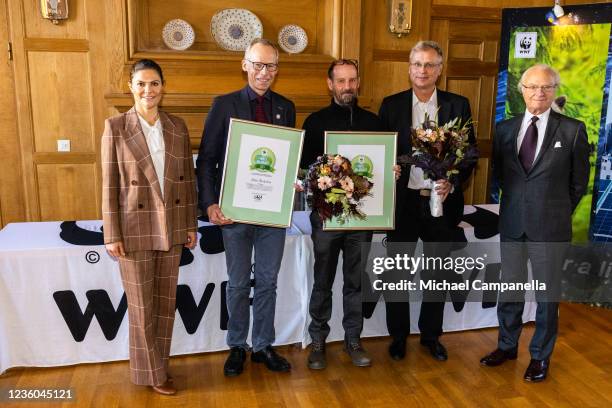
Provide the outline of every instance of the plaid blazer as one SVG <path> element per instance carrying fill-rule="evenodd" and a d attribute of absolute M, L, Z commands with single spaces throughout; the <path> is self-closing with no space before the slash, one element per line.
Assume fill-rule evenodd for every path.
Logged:
<path fill-rule="evenodd" d="M 102 197 L 104 244 L 122 241 L 126 252 L 148 250 L 167 251 L 173 245 L 182 244 L 187 241 L 187 232 L 195 232 L 197 228 L 195 178 L 191 148 L 187 128 L 182 119 L 164 112 L 159 112 L 165 146 L 164 175 L 164 195 L 163 199 L 153 163 L 136 111 L 135 108 L 106 120 L 101 145 L 103 190 Z"/>

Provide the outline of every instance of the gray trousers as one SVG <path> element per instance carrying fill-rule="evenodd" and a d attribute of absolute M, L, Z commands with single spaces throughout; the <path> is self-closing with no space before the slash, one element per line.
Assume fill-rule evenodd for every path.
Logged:
<path fill-rule="evenodd" d="M 312 319 L 308 329 L 312 340 L 325 341 L 330 331 L 329 322 L 332 312 L 332 289 L 336 273 L 337 265 L 341 250 L 343 259 L 343 318 L 342 322 L 346 339 L 359 339 L 363 325 L 361 282 L 367 257 L 362 257 L 362 244 L 371 244 L 372 236 L 372 231 L 324 231 L 318 214 L 314 211 L 310 217 L 312 228 L 312 238 L 315 258 L 314 267 L 314 283 L 310 299 L 309 310 Z"/>
<path fill-rule="evenodd" d="M 537 279 L 548 284 L 546 293 L 536 292 L 537 307 L 536 311 L 535 330 L 529 346 L 531 358 L 539 360 L 549 359 L 553 351 L 558 331 L 558 322 L 559 288 L 561 268 L 561 256 L 564 243 L 556 243 L 550 244 L 530 241 L 525 235 L 518 239 L 502 236 L 501 257 L 502 265 L 501 282 L 527 282 L 528 277 L 527 260 L 531 262 L 533 279 Z M 517 347 L 523 323 L 522 318 L 524 307 L 524 291 L 500 293 L 497 311 L 499 323 L 498 347 L 503 350 L 513 349 Z"/>
<path fill-rule="evenodd" d="M 275 315 L 277 279 L 283 255 L 286 232 L 285 228 L 278 228 L 236 223 L 221 227 L 226 254 L 227 269 L 229 280 L 226 290 L 228 314 L 229 318 L 228 324 L 227 343 L 229 347 L 240 347 L 248 349 L 247 339 L 250 326 L 250 303 L 252 256 L 254 248 L 255 253 L 253 270 L 254 276 L 254 293 L 252 302 L 253 316 L 252 344 L 254 351 L 260 351 L 275 342 L 274 319 Z"/>

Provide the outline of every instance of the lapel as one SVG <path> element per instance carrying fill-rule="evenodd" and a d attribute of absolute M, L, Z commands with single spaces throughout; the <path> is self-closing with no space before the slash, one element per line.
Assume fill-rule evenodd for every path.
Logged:
<path fill-rule="evenodd" d="M 272 124 L 277 125 L 286 126 L 287 124 L 285 118 L 285 108 L 279 103 L 280 99 L 276 93 L 270 91 L 271 101 L 271 113 L 272 117 L 270 118 Z"/>
<path fill-rule="evenodd" d="M 447 100 L 445 92 L 441 91 L 436 88 L 437 96 L 438 112 L 437 123 L 439 127 L 447 123 L 451 120 L 450 116 L 451 112 L 451 103 Z"/>
<path fill-rule="evenodd" d="M 235 104 L 235 108 L 237 115 L 237 119 L 249 120 L 253 121 L 251 110 L 250 103 L 247 90 L 248 85 L 239 91 L 238 99 Z"/>
<path fill-rule="evenodd" d="M 174 183 L 166 181 L 176 181 L 176 174 L 177 166 L 175 162 L 179 157 L 183 157 L 182 147 L 182 143 L 176 143 L 175 137 L 176 133 L 176 127 L 165 112 L 160 111 L 159 114 L 163 132 L 164 146 L 165 150 L 164 161 L 164 197 L 170 197 L 170 190 Z"/>
<path fill-rule="evenodd" d="M 138 119 L 138 115 L 133 107 L 127 112 L 125 114 L 125 129 L 126 133 L 125 140 L 126 147 L 130 150 L 136 161 L 137 165 L 143 173 L 151 186 L 161 199 L 162 197 L 161 191 L 150 153 L 142 130 Z"/>
<path fill-rule="evenodd" d="M 513 121 L 510 127 L 510 135 L 512 147 L 513 152 L 512 157 L 514 164 L 519 167 L 524 174 L 526 174 L 524 169 L 518 158 L 518 152 L 519 150 L 517 145 L 519 132 L 524 117 L 524 113 L 520 115 L 516 116 L 512 119 Z"/>
<path fill-rule="evenodd" d="M 557 129 L 559 125 L 559 119 L 556 113 L 551 110 L 545 132 L 543 141 L 539 152 L 533 164 L 531 171 L 540 163 L 541 159 L 549 148 L 551 144 Z"/>

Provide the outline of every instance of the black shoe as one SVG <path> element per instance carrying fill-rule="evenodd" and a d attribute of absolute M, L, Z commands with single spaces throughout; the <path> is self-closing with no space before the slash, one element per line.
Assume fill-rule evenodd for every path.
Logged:
<path fill-rule="evenodd" d="M 421 340 L 420 342 L 422 346 L 426 347 L 434 358 L 439 361 L 446 361 L 448 358 L 447 352 L 444 346 L 437 340 Z"/>
<path fill-rule="evenodd" d="M 354 339 L 345 339 L 344 349 L 351 358 L 353 365 L 360 367 L 367 367 L 371 366 L 371 358 L 367 352 L 363 347 L 359 338 Z"/>
<path fill-rule="evenodd" d="M 246 351 L 241 347 L 233 347 L 230 349 L 230 353 L 224 365 L 224 375 L 230 377 L 237 376 L 241 374 L 243 370 L 243 365 L 246 359 Z"/>
<path fill-rule="evenodd" d="M 539 382 L 545 380 L 550 363 L 549 360 L 539 360 L 531 359 L 530 363 L 526 371 L 524 376 L 524 380 L 530 382 Z"/>
<path fill-rule="evenodd" d="M 389 354 L 393 360 L 401 360 L 405 358 L 406 352 L 406 337 L 394 337 L 388 349 Z"/>
<path fill-rule="evenodd" d="M 494 366 L 498 366 L 502 364 L 508 360 L 515 360 L 517 357 L 517 348 L 506 350 L 502 350 L 498 348 L 492 352 L 487 355 L 480 360 L 480 364 L 484 366 L 488 366 L 492 367 Z"/>
<path fill-rule="evenodd" d="M 258 363 L 264 363 L 269 370 L 277 372 L 286 372 L 290 371 L 291 367 L 290 363 L 283 357 L 276 353 L 272 346 L 268 346 L 262 350 L 255 352 L 251 353 L 251 361 Z"/>

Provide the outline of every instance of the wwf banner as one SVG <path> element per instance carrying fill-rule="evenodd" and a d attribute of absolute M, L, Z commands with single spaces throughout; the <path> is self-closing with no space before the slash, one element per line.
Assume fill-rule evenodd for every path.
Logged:
<path fill-rule="evenodd" d="M 127 303 L 122 286 L 117 262 L 108 256 L 104 248 L 100 221 L 52 222 L 10 224 L 0 231 L 0 373 L 14 366 L 56 366 L 90 362 L 123 360 L 128 358 Z M 177 292 L 177 309 L 171 353 L 176 355 L 227 349 L 225 339 L 228 319 L 225 301 L 225 289 L 227 282 L 225 258 L 219 227 L 199 223 L 199 245 L 192 251 L 183 249 Z M 287 234 L 283 259 L 278 281 L 276 319 L 276 344 L 308 343 L 308 304 L 312 283 L 313 253 L 308 213 L 296 213 Z M 447 304 L 444 329 L 450 331 L 496 326 L 495 302 L 471 303 L 452 302 Z M 497 206 L 466 207 L 465 228 L 457 228 L 457 240 L 464 241 L 497 241 Z M 384 305 L 380 298 L 378 302 L 364 303 L 364 336 L 386 336 Z M 342 273 L 338 273 L 334 288 L 330 340 L 342 340 Z M 533 320 L 534 307 L 527 305 L 523 321 Z M 419 304 L 413 302 L 410 313 L 418 313 Z M 490 260 L 493 269 L 498 261 Z M 419 331 L 414 321 L 413 332 Z M 340 259 L 338 271 L 343 267 Z"/>

